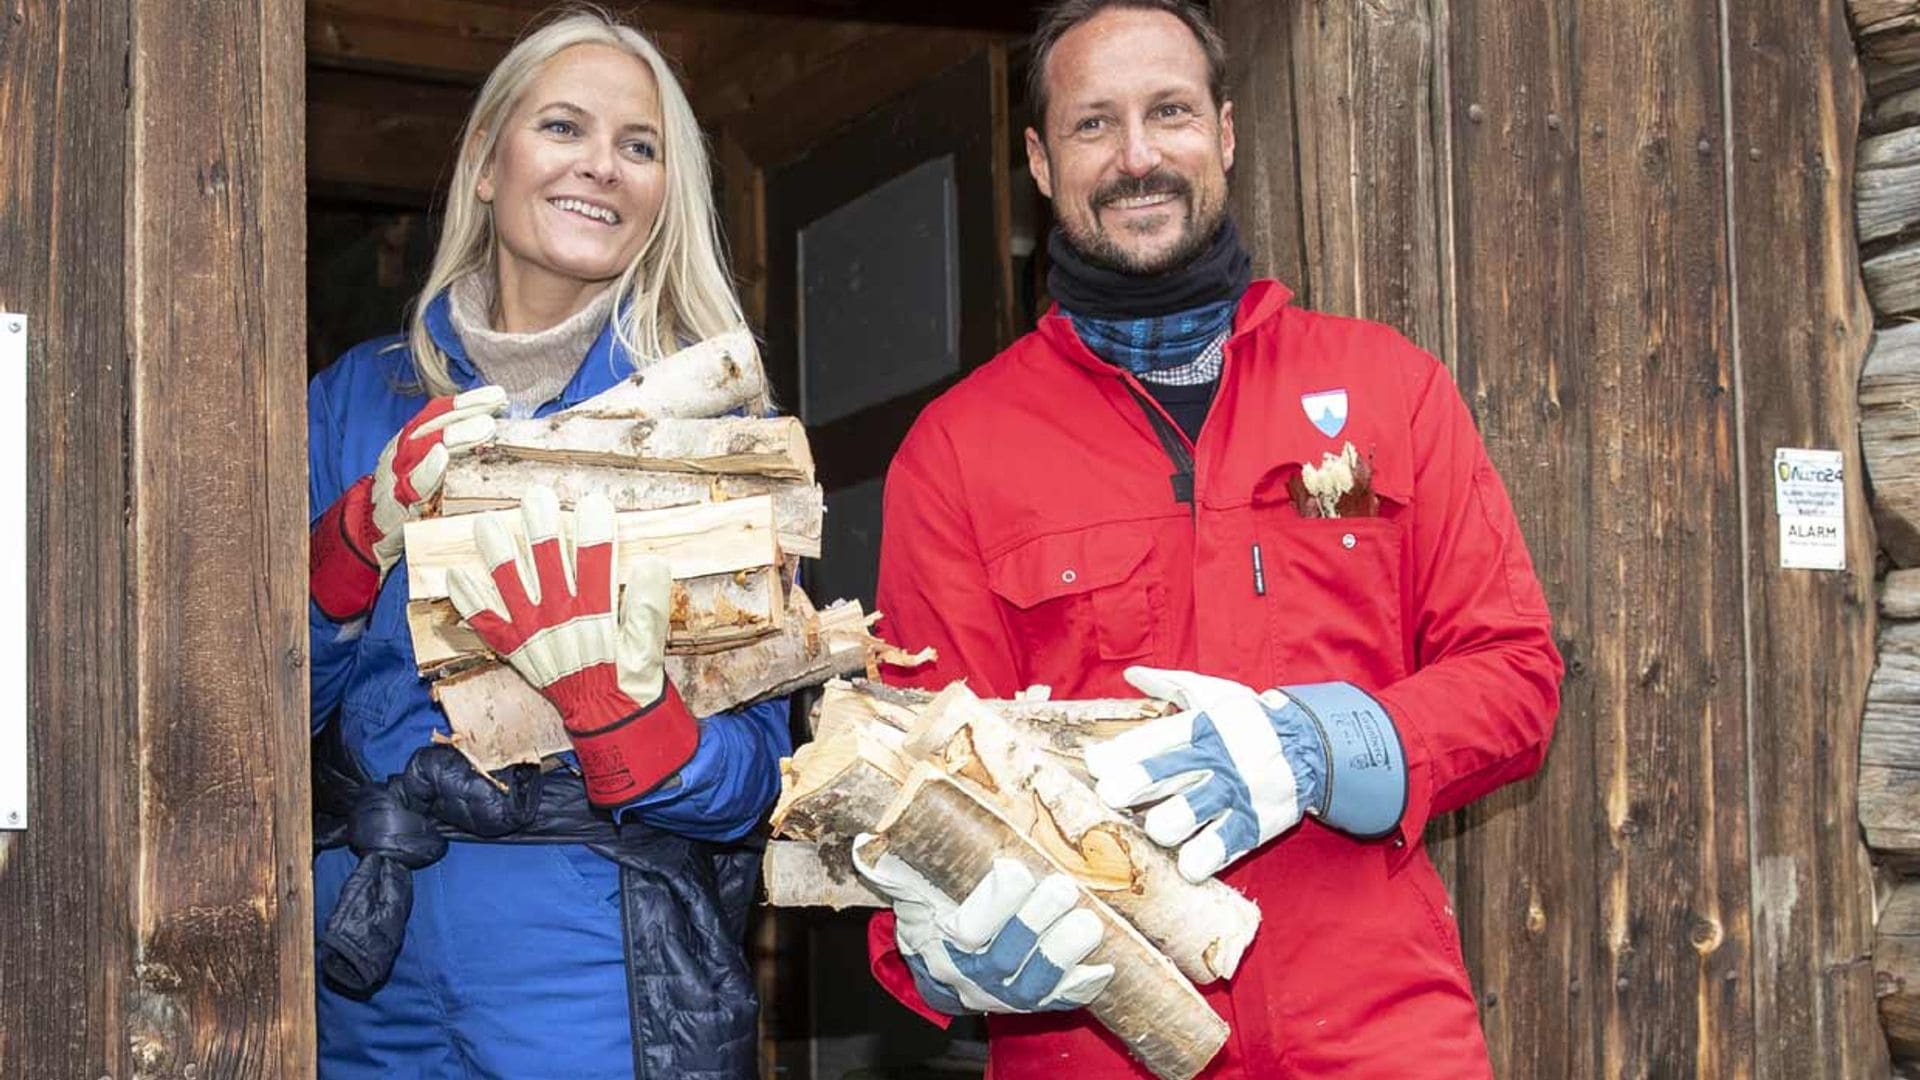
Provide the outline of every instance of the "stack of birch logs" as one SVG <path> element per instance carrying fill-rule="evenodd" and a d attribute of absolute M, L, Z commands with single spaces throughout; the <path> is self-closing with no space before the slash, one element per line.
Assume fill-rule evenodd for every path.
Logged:
<path fill-rule="evenodd" d="M 814 739 L 783 764 L 783 792 L 772 818 L 778 840 L 769 845 L 765 875 L 770 902 L 782 906 L 880 906 L 851 866 L 855 843 L 864 862 L 893 852 L 956 900 L 966 896 L 998 857 L 1022 860 L 1038 878 L 1057 871 L 1071 875 L 1106 929 L 1102 942 L 1086 962 L 1113 964 L 1115 977 L 1088 1011 L 1158 1077 L 1184 1079 L 1200 1072 L 1225 1043 L 1229 1029 L 1195 988 L 1232 975 L 1260 923 L 1257 905 L 1218 879 L 1192 884 L 1179 875 L 1172 854 L 1151 841 L 1135 823 L 1099 800 L 1080 761 L 1085 745 L 1166 713 L 1166 704 L 1147 700 L 1079 701 L 982 701 L 957 682 L 937 695 L 836 680 L 828 684 L 814 717 Z"/>
<path fill-rule="evenodd" d="M 1902 1075 L 1920 1076 L 1920 748 L 1920 325 L 1912 321 L 1920 314 L 1920 0 L 1850 0 L 1849 7 L 1868 91 L 1855 172 L 1856 225 L 1867 292 L 1879 326 L 1860 382 L 1860 419 L 1863 455 L 1871 485 L 1874 518 L 1887 572 L 1881 583 L 1878 664 L 1869 689 L 1860 745 L 1860 821 L 1883 876 L 1873 960 L 1883 1022 Z"/>
<path fill-rule="evenodd" d="M 591 490 L 605 493 L 619 512 L 618 560 L 650 554 L 667 558 L 673 579 L 667 672 L 693 713 L 703 716 L 866 669 L 883 652 L 857 602 L 840 602 L 818 612 L 794 581 L 794 558 L 819 555 L 823 505 L 804 431 L 797 419 L 726 416 L 763 396 L 764 381 L 752 338 L 743 331 L 710 339 L 660 361 L 605 393 L 548 418 L 500 422 L 493 445 L 453 461 L 444 478 L 437 514 L 406 526 L 410 628 L 419 669 L 448 718 L 452 743 L 485 772 L 569 749 L 557 711 L 460 621 L 447 594 L 448 570 L 462 565 L 486 574 L 472 535 L 477 514 L 493 514 L 515 535 L 520 531 L 518 500 L 533 484 L 551 487 L 565 509 Z"/>

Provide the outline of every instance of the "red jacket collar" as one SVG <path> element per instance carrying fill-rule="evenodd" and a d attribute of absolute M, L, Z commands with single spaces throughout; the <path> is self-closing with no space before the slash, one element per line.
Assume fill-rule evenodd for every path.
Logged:
<path fill-rule="evenodd" d="M 1232 336 L 1236 338 L 1264 324 L 1285 308 L 1292 296 L 1291 290 L 1276 280 L 1261 279 L 1252 281 L 1243 295 L 1236 311 Z M 1105 374 L 1118 374 L 1120 369 L 1099 359 L 1083 343 L 1056 302 L 1040 320 L 1036 331 L 1056 352 L 1086 367 Z"/>

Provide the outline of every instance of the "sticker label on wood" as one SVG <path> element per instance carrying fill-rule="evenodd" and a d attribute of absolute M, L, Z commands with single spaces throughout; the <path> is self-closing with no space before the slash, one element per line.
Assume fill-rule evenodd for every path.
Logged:
<path fill-rule="evenodd" d="M 15 628 L 0 649 L 0 685 L 10 686 L 14 704 L 0 707 L 0 829 L 26 829 L 28 822 L 27 712 L 29 707 L 27 660 L 27 483 L 28 321 L 25 315 L 0 313 L 0 433 L 0 508 L 0 568 L 0 618 Z"/>
<path fill-rule="evenodd" d="M 1774 471 L 1776 506 L 1780 527 L 1780 565 L 1789 569 L 1841 570 L 1845 568 L 1845 474 L 1843 453 L 1835 450 L 1776 448 Z"/>

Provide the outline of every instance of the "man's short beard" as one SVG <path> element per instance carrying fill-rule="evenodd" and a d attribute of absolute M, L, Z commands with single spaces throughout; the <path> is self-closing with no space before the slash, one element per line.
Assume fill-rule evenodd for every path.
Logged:
<path fill-rule="evenodd" d="M 1224 202 L 1214 206 L 1205 219 L 1196 220 L 1194 215 L 1205 209 L 1195 204 L 1190 186 L 1186 193 L 1186 230 L 1180 242 L 1164 254 L 1152 259 L 1141 259 L 1120 245 L 1112 234 L 1096 225 L 1089 236 L 1078 230 L 1056 201 L 1055 213 L 1068 246 L 1089 265 L 1112 272 L 1143 277 L 1162 275 L 1184 269 L 1206 253 L 1218 234 L 1226 215 Z"/>

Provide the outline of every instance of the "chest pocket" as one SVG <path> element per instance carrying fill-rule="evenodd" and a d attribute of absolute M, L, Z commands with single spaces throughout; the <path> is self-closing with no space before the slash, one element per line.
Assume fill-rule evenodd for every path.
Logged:
<path fill-rule="evenodd" d="M 1405 493 L 1376 489 L 1378 514 L 1360 517 L 1304 518 L 1278 485 L 1264 485 L 1253 506 L 1257 539 L 1263 555 L 1268 629 L 1274 677 L 1280 684 L 1338 679 L 1377 689 L 1407 675 L 1409 660 L 1405 623 Z"/>
<path fill-rule="evenodd" d="M 1131 525 L 1118 523 L 1038 537 L 993 559 L 988 566 L 988 586 L 1006 605 L 1029 679 L 1052 683 L 1063 694 L 1073 684 L 1091 680 L 1099 662 L 1136 659 L 1154 651 L 1165 609 L 1164 586 L 1150 570 L 1151 536 Z"/>

